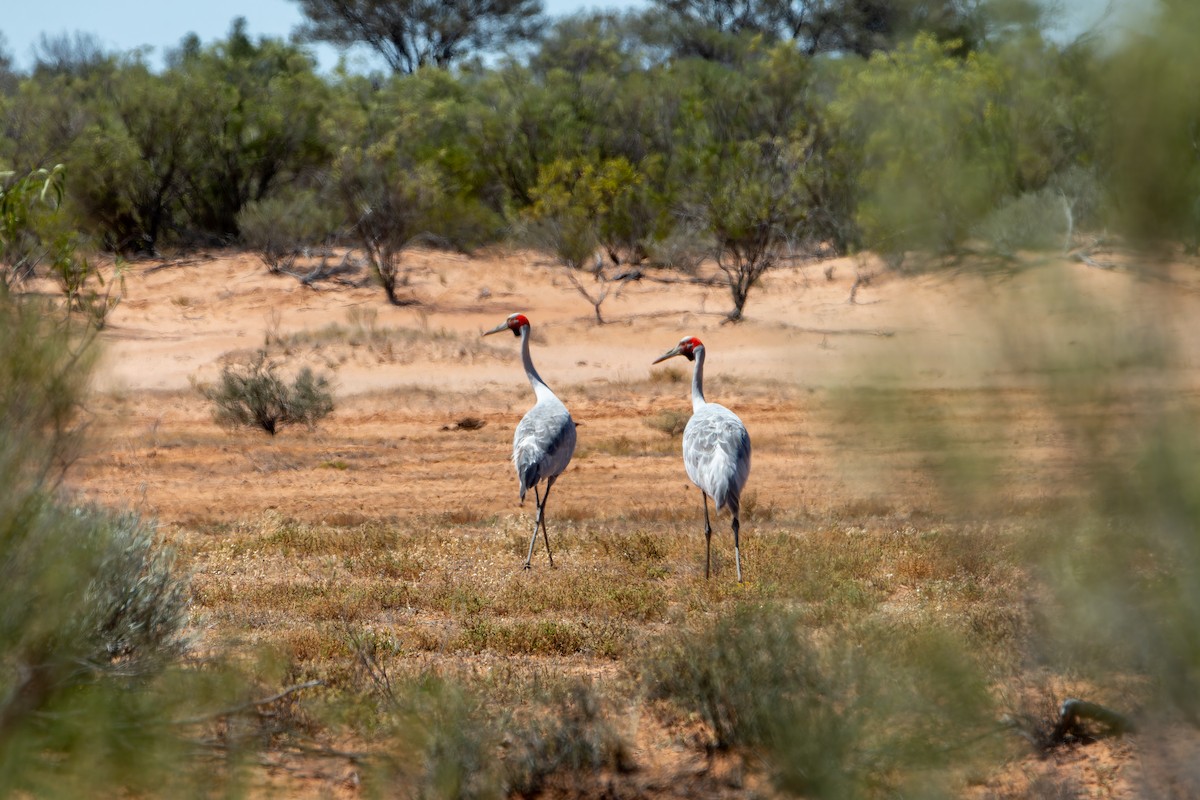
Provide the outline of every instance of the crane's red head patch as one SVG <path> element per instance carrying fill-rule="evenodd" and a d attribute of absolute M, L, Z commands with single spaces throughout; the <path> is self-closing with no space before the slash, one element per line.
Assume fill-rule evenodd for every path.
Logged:
<path fill-rule="evenodd" d="M 508 328 L 513 331 L 514 335 L 519 336 L 521 328 L 530 324 L 527 318 L 523 315 L 519 313 L 515 313 L 510 315 L 507 321 Z"/>
<path fill-rule="evenodd" d="M 694 352 L 696 348 L 703 346 L 701 341 L 695 337 L 686 337 L 680 340 L 678 347 L 679 353 L 684 356 L 690 361 L 694 359 Z"/>
<path fill-rule="evenodd" d="M 677 346 L 653 361 L 652 363 L 656 364 L 667 359 L 677 356 L 684 356 L 690 361 L 695 359 L 694 353 L 696 349 L 703 346 L 699 339 L 692 337 L 686 337 L 681 340 Z"/>
<path fill-rule="evenodd" d="M 529 326 L 529 321 L 525 316 L 519 313 L 514 313 L 507 318 L 505 322 L 489 330 L 482 333 L 483 336 L 499 333 L 507 329 L 512 331 L 514 335 L 519 337 L 521 329 Z"/>

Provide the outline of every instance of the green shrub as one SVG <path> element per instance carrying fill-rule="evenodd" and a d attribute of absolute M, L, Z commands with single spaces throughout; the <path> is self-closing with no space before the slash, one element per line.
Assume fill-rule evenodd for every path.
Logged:
<path fill-rule="evenodd" d="M 895 255 L 913 250 L 952 251 L 1007 190 L 1010 166 L 1006 161 L 1006 117 L 1000 94 L 1006 72 L 996 56 L 974 53 L 968 60 L 954 56 L 954 44 L 940 42 L 926 32 L 889 54 L 878 53 L 841 83 L 831 111 L 840 128 L 839 137 L 859 158 L 857 220 L 866 246 L 882 254 Z"/>
<path fill-rule="evenodd" d="M 392 683 L 372 654 L 363 653 L 379 696 L 381 716 L 392 735 L 392 748 L 375 761 L 367 785 L 383 796 L 403 795 L 425 798 L 495 798 L 538 795 L 552 775 L 567 775 L 588 778 L 601 768 L 628 769 L 631 763 L 627 746 L 603 713 L 602 703 L 589 684 L 576 682 L 549 689 L 539 689 L 517 710 L 496 711 L 494 702 L 469 686 L 428 672 L 405 682 Z"/>
<path fill-rule="evenodd" d="M 191 713 L 204 694 L 197 683 L 206 679 L 178 668 L 187 643 L 188 581 L 174 569 L 171 551 L 157 545 L 154 527 L 135 516 L 74 507 L 61 501 L 61 472 L 77 451 L 79 432 L 75 414 L 86 387 L 92 350 L 43 305 L 0 295 L 0 796 L 68 797 L 137 794 L 162 790 L 174 779 L 184 782 L 185 732 L 171 721 Z"/>
<path fill-rule="evenodd" d="M 1046 190 L 1023 194 L 1010 200 L 986 216 L 975 228 L 976 234 L 988 244 L 999 255 L 1011 258 L 1021 250 L 1042 250 L 1063 249 L 1070 226 L 1067 201 L 1052 190 Z"/>
<path fill-rule="evenodd" d="M 309 367 L 302 368 L 290 386 L 277 373 L 277 365 L 267 359 L 265 351 L 260 351 L 253 361 L 242 369 L 231 367 L 223 368 L 219 385 L 202 389 L 203 394 L 215 405 L 214 416 L 219 424 L 228 427 L 259 427 L 273 436 L 284 426 L 301 422 L 312 429 L 319 420 L 332 413 L 334 406 L 329 377 L 322 375 L 317 377 Z"/>
<path fill-rule="evenodd" d="M 272 273 L 290 272 L 298 257 L 323 244 L 332 234 L 338 225 L 327 203 L 323 204 L 315 192 L 298 192 L 293 194 L 249 203 L 238 215 L 237 220 L 242 240 L 248 248 L 255 252 Z"/>
<path fill-rule="evenodd" d="M 589 775 L 602 768 L 628 769 L 631 765 L 630 755 L 624 742 L 603 715 L 600 701 L 589 684 L 575 683 L 551 695 L 538 715 L 509 732 L 513 743 L 506 761 L 510 791 L 524 797 L 536 796 L 544 787 L 546 779 L 555 774 Z"/>
<path fill-rule="evenodd" d="M 20 176 L 13 172 L 0 172 L 0 290 L 4 290 L 32 275 L 39 264 L 47 257 L 46 228 L 48 222 L 60 208 L 64 194 L 65 174 L 64 167 L 60 164 L 50 170 L 39 169 Z"/>
<path fill-rule="evenodd" d="M 776 786 L 785 793 L 811 797 L 848 798 L 872 796 L 881 787 L 901 794 L 921 786 L 926 796 L 983 748 L 966 753 L 955 746 L 989 728 L 989 702 L 980 673 L 963 656 L 962 646 L 935 631 L 914 632 L 888 628 L 833 632 L 818 646 L 803 633 L 798 615 L 771 606 L 741 606 L 702 629 L 669 636 L 645 656 L 642 669 L 651 698 L 668 699 L 685 714 L 696 713 L 710 728 L 717 747 L 732 747 L 764 763 Z"/>
<path fill-rule="evenodd" d="M 20 491 L 32 491 L 78 455 L 81 429 L 77 413 L 95 356 L 94 349 L 84 347 L 74 338 L 71 326 L 55 315 L 48 303 L 32 299 L 6 297 L 0 293 L 0 461 L 0 482 L 6 495 L 13 496 Z"/>
<path fill-rule="evenodd" d="M 429 674 L 393 689 L 390 683 L 385 684 L 384 707 L 392 722 L 395 745 L 393 752 L 385 756 L 370 779 L 379 794 L 463 800 L 493 798 L 497 800 L 506 796 L 501 766 L 495 756 L 500 740 L 501 722 L 479 697 L 457 684 Z"/>

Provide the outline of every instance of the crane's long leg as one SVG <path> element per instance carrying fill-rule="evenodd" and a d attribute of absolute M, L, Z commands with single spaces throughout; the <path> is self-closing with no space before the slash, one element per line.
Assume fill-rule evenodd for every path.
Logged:
<path fill-rule="evenodd" d="M 526 562 L 523 568 L 530 569 L 533 550 L 535 546 L 538 531 L 540 526 L 546 545 L 550 566 L 553 567 L 553 560 L 549 542 L 545 522 L 544 510 L 554 478 L 547 480 L 547 489 L 544 495 L 540 495 L 537 486 L 535 486 L 535 497 L 537 509 L 535 520 L 535 525 Z"/>
<path fill-rule="evenodd" d="M 740 566 L 739 526 L 739 517 L 736 511 L 732 515 L 732 527 L 735 543 L 735 560 L 737 571 L 737 579 L 739 583 L 742 582 L 742 574 Z"/>
<path fill-rule="evenodd" d="M 540 520 L 550 566 L 553 568 L 553 561 L 546 526 L 544 508 L 549 496 L 550 490 L 558 476 L 555 476 L 548 479 L 546 492 L 541 501 L 541 506 L 539 507 L 538 518 Z M 536 535 L 536 527 L 535 529 L 535 537 Z"/>
<path fill-rule="evenodd" d="M 712 532 L 711 527 L 707 503 L 707 494 L 702 490 L 701 492 L 704 505 L 705 531 L 706 543 L 706 579 L 710 578 L 711 554 L 711 536 Z"/>
<path fill-rule="evenodd" d="M 534 485 L 537 511 L 535 518 L 535 525 L 524 569 L 531 569 L 531 562 L 533 550 L 535 544 L 539 526 L 542 520 L 542 514 L 543 504 L 540 498 L 537 485 Z"/>

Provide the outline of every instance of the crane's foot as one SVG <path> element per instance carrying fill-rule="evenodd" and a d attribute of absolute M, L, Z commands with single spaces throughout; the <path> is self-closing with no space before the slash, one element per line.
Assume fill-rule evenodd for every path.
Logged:
<path fill-rule="evenodd" d="M 530 562 L 526 562 L 523 567 L 524 570 L 531 570 L 531 564 Z"/>

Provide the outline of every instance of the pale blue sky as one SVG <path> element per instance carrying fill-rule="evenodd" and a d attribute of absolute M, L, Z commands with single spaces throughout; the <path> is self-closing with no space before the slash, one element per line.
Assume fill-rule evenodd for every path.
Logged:
<path fill-rule="evenodd" d="M 205 44 L 225 36 L 234 17 L 245 16 L 251 36 L 286 36 L 302 21 L 299 5 L 291 0 L 158 0 L 154 3 L 130 0 L 3 0 L 4 9 L 0 17 L 0 31 L 3 35 L 6 50 L 16 58 L 18 67 L 27 67 L 31 61 L 31 53 L 42 33 L 57 35 L 79 31 L 95 35 L 106 49 L 124 52 L 143 46 L 152 48 L 151 63 L 158 62 L 164 50 L 175 47 L 186 34 L 195 32 Z M 568 14 L 584 8 L 624 8 L 645 6 L 645 0 L 544 0 L 547 13 L 554 15 Z M 1061 0 L 1071 28 L 1083 29 L 1100 16 L 1109 0 Z M 1151 0 L 1112 0 L 1118 16 L 1132 8 L 1146 6 Z M 323 67 L 332 66 L 337 59 L 332 50 L 323 49 L 319 54 Z"/>
<path fill-rule="evenodd" d="M 78 31 L 95 35 L 106 49 L 124 52 L 143 46 L 153 47 L 151 63 L 157 62 L 165 50 L 174 48 L 187 33 L 196 33 L 205 44 L 227 35 L 233 18 L 245 16 L 251 37 L 266 36 L 286 38 L 302 20 L 299 4 L 290 0 L 159 0 L 155 2 L 131 0 L 4 0 L 0 5 L 0 29 L 7 51 L 15 57 L 18 67 L 27 67 L 31 62 L 31 53 L 43 33 L 53 36 Z M 585 8 L 628 8 L 642 5 L 645 0 L 598 0 L 591 2 L 576 0 L 542 0 L 547 14 L 564 15 Z M 331 50 L 319 53 L 323 66 L 332 66 L 337 57 Z"/>

